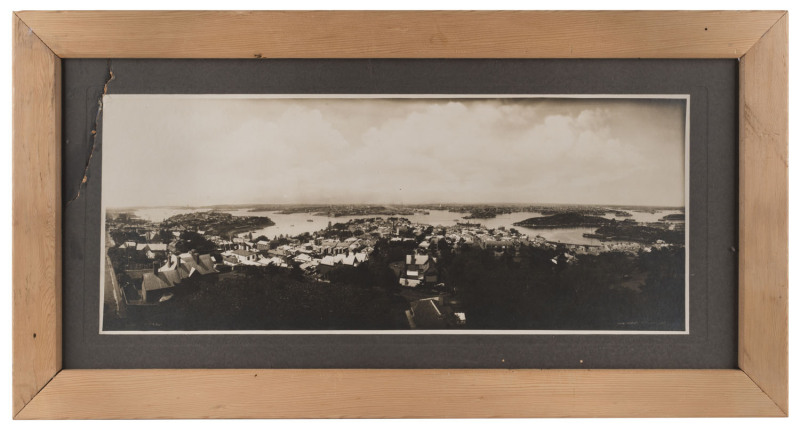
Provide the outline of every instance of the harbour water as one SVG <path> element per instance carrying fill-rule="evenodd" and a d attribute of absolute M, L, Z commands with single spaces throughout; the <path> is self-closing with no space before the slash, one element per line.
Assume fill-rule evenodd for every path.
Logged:
<path fill-rule="evenodd" d="M 600 245 L 602 241 L 592 238 L 585 238 L 583 234 L 594 232 L 594 228 L 570 228 L 536 229 L 514 226 L 514 222 L 519 222 L 532 217 L 541 217 L 542 213 L 530 212 L 519 212 L 498 215 L 490 219 L 463 219 L 468 214 L 441 210 L 429 210 L 428 214 L 418 213 L 402 217 L 408 218 L 411 222 L 439 226 L 452 226 L 460 222 L 479 223 L 490 229 L 504 227 L 508 229 L 514 227 L 532 237 L 540 236 L 551 242 L 584 245 Z M 252 231 L 254 237 L 263 235 L 271 239 L 281 235 L 294 236 L 304 233 L 312 233 L 326 228 L 329 224 L 342 223 L 359 218 L 390 217 L 385 215 L 344 216 L 338 217 L 318 216 L 311 213 L 300 213 L 284 214 L 274 211 L 254 211 L 245 208 L 223 211 L 236 216 L 268 216 L 276 225 Z M 159 222 L 173 215 L 204 211 L 209 208 L 143 208 L 133 212 L 139 217 L 150 221 Z M 632 219 L 638 222 L 655 222 L 669 214 L 682 213 L 677 210 L 653 211 L 655 212 L 628 211 L 632 217 L 617 217 L 612 213 L 607 213 L 605 217 L 619 220 Z"/>

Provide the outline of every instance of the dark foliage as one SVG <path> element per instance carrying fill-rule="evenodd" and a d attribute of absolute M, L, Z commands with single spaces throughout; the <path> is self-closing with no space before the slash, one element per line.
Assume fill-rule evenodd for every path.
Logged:
<path fill-rule="evenodd" d="M 168 301 L 156 306 L 130 307 L 124 328 L 152 330 L 186 329 L 191 330 L 299 330 L 356 329 L 403 329 L 408 327 L 404 314 L 407 302 L 382 290 L 342 284 L 330 284 L 293 276 L 289 269 L 245 268 L 203 280 L 193 289 L 178 293 Z"/>
<path fill-rule="evenodd" d="M 216 251 L 216 245 L 212 242 L 208 240 L 202 235 L 196 232 L 190 231 L 184 231 L 174 245 L 177 252 L 182 253 L 187 252 L 191 250 L 195 250 L 200 253 L 208 253 Z"/>
<path fill-rule="evenodd" d="M 444 269 L 446 278 L 461 296 L 469 319 L 469 328 L 498 329 L 682 329 L 684 321 L 684 269 L 682 249 L 666 249 L 643 254 L 641 258 L 618 252 L 603 253 L 597 256 L 581 256 L 570 264 L 561 252 L 530 247 L 521 247 L 520 263 L 515 263 L 511 257 L 495 257 L 492 251 L 468 248 L 455 256 L 452 263 Z M 638 290 L 625 285 L 633 275 L 646 277 L 646 283 Z"/>

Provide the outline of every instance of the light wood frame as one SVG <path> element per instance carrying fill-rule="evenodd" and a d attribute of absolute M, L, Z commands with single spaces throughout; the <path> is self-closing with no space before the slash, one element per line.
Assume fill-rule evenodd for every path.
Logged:
<path fill-rule="evenodd" d="M 620 12 L 616 11 L 481 12 L 16 12 L 13 18 L 13 416 L 20 419 L 67 418 L 487 417 L 786 416 L 788 409 L 788 234 L 787 173 L 788 125 L 787 16 L 785 11 Z M 736 58 L 740 59 L 739 161 L 739 370 L 432 370 L 358 370 L 62 370 L 61 293 L 61 58 Z M 424 395 L 417 392 L 421 381 L 426 385 Z"/>

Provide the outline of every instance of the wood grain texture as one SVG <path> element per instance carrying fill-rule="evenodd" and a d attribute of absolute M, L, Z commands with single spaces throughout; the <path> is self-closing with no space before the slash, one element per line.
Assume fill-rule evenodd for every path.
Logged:
<path fill-rule="evenodd" d="M 13 410 L 18 418 L 185 418 L 306 417 L 671 416 L 779 416 L 787 414 L 786 298 L 787 282 L 787 232 L 786 175 L 787 129 L 786 19 L 783 12 L 577 12 L 21 12 L 14 16 L 13 243 Z M 60 59 L 53 53 L 66 57 L 240 58 L 265 57 L 415 57 L 462 58 L 550 57 L 737 58 L 747 51 L 741 63 L 740 364 L 743 370 L 617 370 L 597 371 L 571 370 L 123 370 L 59 371 L 61 367 L 61 328 Z"/>
<path fill-rule="evenodd" d="M 788 410 L 788 144 L 788 19 L 784 15 L 740 61 L 740 183 L 739 232 L 740 236 L 739 275 L 739 365 L 784 411 Z"/>
<path fill-rule="evenodd" d="M 60 60 L 17 17 L 13 17 L 13 236 L 13 402 L 12 411 L 16 414 L 61 368 L 61 171 L 60 145 L 61 81 Z"/>
<path fill-rule="evenodd" d="M 772 11 L 492 11 L 304 11 L 300 12 L 262 11 L 179 11 L 159 12 L 137 11 L 24 11 L 17 14 L 60 58 L 114 58 L 601 58 L 737 58 L 742 56 L 783 13 Z"/>
<path fill-rule="evenodd" d="M 782 412 L 740 370 L 372 370 L 64 370 L 18 415 L 23 419 L 48 418 L 111 418 L 389 418 L 412 417 L 438 418 L 449 417 L 548 417 L 781 416 Z"/>

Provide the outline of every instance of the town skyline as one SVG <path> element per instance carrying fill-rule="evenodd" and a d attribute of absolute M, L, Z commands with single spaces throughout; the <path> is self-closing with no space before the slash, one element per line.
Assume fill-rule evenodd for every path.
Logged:
<path fill-rule="evenodd" d="M 297 203 L 278 203 L 256 202 L 254 203 L 237 203 L 202 205 L 141 205 L 119 206 L 105 206 L 109 210 L 125 210 L 164 208 L 183 209 L 189 208 L 198 209 L 213 209 L 229 207 L 238 207 L 245 208 L 261 206 L 289 207 L 296 206 L 378 206 L 415 207 L 435 205 L 450 206 L 553 206 L 587 206 L 608 207 L 659 208 L 682 209 L 686 207 L 682 205 L 648 205 L 630 204 L 574 203 L 528 202 L 506 202 L 484 203 L 454 202 L 424 202 L 399 204 L 387 203 L 371 203 L 343 202 L 335 203 L 319 202 Z"/>
<path fill-rule="evenodd" d="M 561 205 L 684 206 L 686 130 L 686 98 L 442 98 L 293 98 L 112 95 L 104 98 L 103 139 L 103 204 L 108 207 L 144 207 L 279 204 L 382 205 L 456 204 L 548 204 Z"/>

